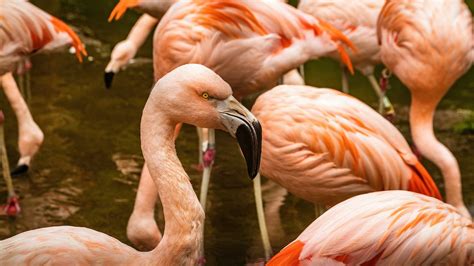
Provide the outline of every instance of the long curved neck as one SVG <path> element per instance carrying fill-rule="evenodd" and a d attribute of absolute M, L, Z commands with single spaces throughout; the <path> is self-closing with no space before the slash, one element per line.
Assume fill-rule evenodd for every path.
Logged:
<path fill-rule="evenodd" d="M 463 202 L 461 183 L 461 176 L 459 166 L 456 159 L 449 149 L 439 142 L 434 133 L 433 126 L 433 117 L 437 103 L 430 103 L 418 101 L 416 97 L 413 97 L 410 112 L 410 123 L 412 136 L 417 148 L 422 155 L 434 163 L 441 171 L 445 182 L 446 202 L 458 208 L 466 214 L 467 210 Z"/>
<path fill-rule="evenodd" d="M 143 112 L 141 126 L 141 140 L 143 153 L 151 175 L 157 187 L 163 207 L 165 222 L 165 228 L 162 240 L 156 248 L 149 253 L 149 263 L 164 265 L 196 265 L 202 249 L 204 218 L 204 212 L 197 198 L 189 180 L 177 156 L 174 144 L 174 131 L 176 123 L 167 118 L 165 113 L 157 103 L 158 97 L 153 90 Z"/>

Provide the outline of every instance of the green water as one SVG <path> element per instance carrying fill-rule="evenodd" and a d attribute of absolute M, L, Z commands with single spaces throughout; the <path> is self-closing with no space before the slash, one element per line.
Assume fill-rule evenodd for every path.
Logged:
<path fill-rule="evenodd" d="M 138 16 L 131 11 L 120 22 L 108 23 L 106 19 L 116 1 L 39 0 L 34 3 L 74 25 L 84 38 L 91 58 L 82 64 L 78 64 L 73 56 L 66 54 L 41 55 L 34 58 L 31 74 L 32 97 L 30 104 L 35 119 L 43 130 L 46 137 L 41 151 L 35 159 L 30 174 L 14 180 L 17 191 L 21 195 L 22 213 L 14 222 L 4 218 L 0 218 L 0 238 L 5 238 L 26 230 L 53 225 L 70 225 L 87 227 L 109 234 L 128 244 L 125 233 L 126 224 L 132 208 L 142 161 L 139 140 L 139 128 L 140 114 L 152 84 L 151 41 L 147 42 L 139 54 L 138 63 L 116 77 L 113 89 L 108 91 L 103 88 L 103 72 L 111 49 L 115 43 L 124 38 Z M 238 265 L 258 261 L 263 255 L 254 205 L 252 183 L 248 180 L 244 162 L 240 155 L 234 140 L 220 131 L 217 135 L 218 153 L 208 198 L 205 238 L 206 258 L 209 265 Z M 461 165 L 465 202 L 474 214 L 474 135 L 456 133 L 453 128 L 469 117 L 474 109 L 474 71 L 469 71 L 450 91 L 441 104 L 436 119 L 437 136 L 454 152 Z M 271 218 L 269 224 L 273 247 L 277 250 L 295 238 L 314 218 L 313 206 L 292 196 L 285 196 L 285 190 L 266 182 L 266 196 Z M 200 185 L 200 174 L 190 166 L 197 162 L 197 138 L 194 128 L 187 126 L 183 130 L 177 142 L 178 152 L 197 192 Z M 340 72 L 337 64 L 329 60 L 306 64 L 307 82 L 312 86 L 340 88 Z M 408 126 L 406 117 L 409 94 L 396 80 L 392 79 L 392 89 L 388 92 L 399 113 L 397 125 L 408 138 Z M 0 96 L 0 103 L 6 115 L 7 146 L 12 166 L 18 158 L 16 121 L 3 96 Z M 376 106 L 376 99 L 364 77 L 357 75 L 351 78 L 351 93 L 372 105 Z M 439 171 L 429 163 L 425 163 L 442 190 L 441 177 Z M 157 217 L 163 230 L 163 216 L 159 213 Z M 0 191 L 5 191 L 2 184 Z"/>

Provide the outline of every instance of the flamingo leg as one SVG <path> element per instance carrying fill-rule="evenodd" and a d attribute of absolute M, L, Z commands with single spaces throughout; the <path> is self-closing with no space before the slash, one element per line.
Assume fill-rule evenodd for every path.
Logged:
<path fill-rule="evenodd" d="M 349 92 L 349 88 L 348 73 L 347 68 L 346 70 L 345 66 L 341 66 L 342 70 L 342 90 L 343 92 L 348 94 Z"/>
<path fill-rule="evenodd" d="M 305 80 L 306 82 L 305 78 L 305 68 L 303 63 L 302 66 L 301 64 L 298 68 L 298 71 L 301 76 L 304 82 Z"/>
<path fill-rule="evenodd" d="M 368 74 L 367 77 L 373 88 L 379 98 L 379 110 L 378 108 L 379 113 L 383 114 L 387 116 L 393 116 L 395 115 L 395 111 L 393 106 L 383 90 L 380 87 L 379 83 L 373 74 Z"/>
<path fill-rule="evenodd" d="M 315 215 L 317 219 L 320 216 L 327 210 L 323 205 L 319 204 L 314 204 L 315 210 Z"/>
<path fill-rule="evenodd" d="M 255 178 L 253 182 L 254 186 L 254 191 L 256 207 L 259 226 L 263 245 L 265 254 L 265 258 L 267 262 L 271 258 L 273 253 L 271 246 L 265 218 L 263 203 L 262 197 L 261 176 L 259 173 Z"/>
<path fill-rule="evenodd" d="M 154 182 L 145 163 L 143 168 L 132 214 L 129 219 L 127 227 L 127 236 L 132 243 L 140 250 L 144 250 L 146 251 L 154 249 L 158 244 L 161 239 L 161 234 L 158 226 L 154 218 L 155 207 L 158 196 L 158 192 Z"/>
<path fill-rule="evenodd" d="M 201 145 L 204 151 L 202 155 L 203 165 L 204 166 L 200 194 L 200 202 L 204 210 L 206 210 L 206 205 L 208 190 L 212 169 L 214 163 L 215 155 L 215 129 L 203 129 L 203 136 L 207 136 L 207 138 L 203 138 Z"/>
<path fill-rule="evenodd" d="M 4 126 L 3 122 L 4 118 L 3 114 L 0 110 L 0 148 L 3 176 L 7 187 L 8 195 L 7 203 L 3 211 L 9 216 L 15 217 L 20 211 L 19 200 L 14 190 L 12 178 L 10 172 L 9 163 L 6 149 L 5 145 L 4 130 Z"/>

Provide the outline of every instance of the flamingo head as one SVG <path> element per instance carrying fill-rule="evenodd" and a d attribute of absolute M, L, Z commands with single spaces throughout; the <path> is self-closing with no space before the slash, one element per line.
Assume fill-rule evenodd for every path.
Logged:
<path fill-rule="evenodd" d="M 260 164 L 261 146 L 261 128 L 260 124 L 253 114 L 233 97 L 230 85 L 214 72 L 205 66 L 194 64 L 188 64 L 177 68 L 166 75 L 157 82 L 150 96 L 149 101 L 153 102 L 154 106 L 153 111 L 159 109 L 161 112 L 166 113 L 167 118 L 174 123 L 187 123 L 203 128 L 212 128 L 224 130 L 237 139 L 247 164 L 249 177 L 254 178 L 258 173 Z"/>

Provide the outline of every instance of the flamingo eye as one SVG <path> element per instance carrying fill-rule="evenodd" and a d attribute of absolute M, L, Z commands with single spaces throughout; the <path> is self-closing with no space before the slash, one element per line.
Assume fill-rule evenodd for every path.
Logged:
<path fill-rule="evenodd" d="M 207 100 L 208 98 L 209 100 L 209 94 L 207 92 L 203 92 L 205 93 L 202 93 L 202 97 Z"/>

